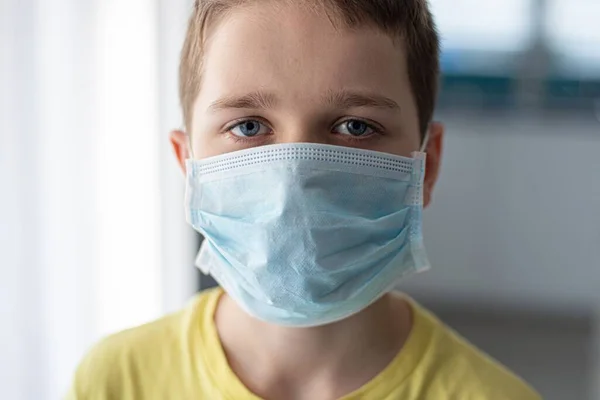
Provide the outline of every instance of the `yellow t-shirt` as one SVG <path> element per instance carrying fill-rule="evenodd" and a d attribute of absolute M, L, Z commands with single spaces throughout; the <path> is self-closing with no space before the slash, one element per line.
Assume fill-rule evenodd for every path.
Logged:
<path fill-rule="evenodd" d="M 259 400 L 241 382 L 229 367 L 212 318 L 222 290 L 214 289 L 199 295 L 183 310 L 149 324 L 113 335 L 97 344 L 83 360 L 76 373 L 72 389 L 67 398 L 71 400 L 159 400 Z M 413 327 L 403 348 L 386 369 L 357 391 L 346 396 L 342 400 L 540 400 L 539 396 L 521 380 L 472 346 L 416 303 L 411 302 L 413 310 Z"/>

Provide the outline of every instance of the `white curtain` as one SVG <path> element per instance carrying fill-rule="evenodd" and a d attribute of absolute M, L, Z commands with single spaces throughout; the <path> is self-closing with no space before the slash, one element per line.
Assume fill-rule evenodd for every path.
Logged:
<path fill-rule="evenodd" d="M 183 213 L 183 181 L 168 148 L 168 129 L 180 126 L 176 87 L 177 58 L 190 5 L 187 0 L 2 0 L 0 4 L 0 367 L 0 399 L 60 399 L 66 390 L 77 362 L 91 344 L 106 334 L 153 319 L 180 306 L 194 292 L 193 235 L 185 225 Z"/>

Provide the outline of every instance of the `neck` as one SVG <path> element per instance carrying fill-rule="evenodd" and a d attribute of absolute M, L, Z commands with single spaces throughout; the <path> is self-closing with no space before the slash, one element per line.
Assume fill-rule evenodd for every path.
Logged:
<path fill-rule="evenodd" d="M 231 367 L 246 386 L 255 393 L 264 397 L 298 398 L 294 393 L 308 393 L 307 388 L 313 386 L 321 398 L 336 398 L 355 390 L 373 378 L 387 366 L 399 351 L 407 338 L 411 325 L 410 308 L 404 300 L 392 295 L 386 295 L 369 307 L 355 315 L 344 320 L 324 326 L 309 328 L 294 328 L 277 326 L 254 319 L 242 310 L 225 293 L 216 311 L 215 320 L 221 341 Z M 323 395 L 330 392 L 330 396 Z"/>

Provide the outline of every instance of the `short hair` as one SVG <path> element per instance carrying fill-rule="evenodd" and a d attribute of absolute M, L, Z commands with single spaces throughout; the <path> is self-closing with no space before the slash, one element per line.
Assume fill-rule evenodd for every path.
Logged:
<path fill-rule="evenodd" d="M 420 132 L 424 135 L 433 116 L 438 91 L 440 47 L 439 36 L 427 0 L 268 0 L 274 2 L 311 5 L 311 9 L 326 12 L 331 22 L 342 27 L 353 28 L 362 25 L 376 28 L 396 39 L 402 39 L 405 44 L 408 73 L 412 92 L 417 106 Z M 193 105 L 201 88 L 201 74 L 205 37 L 208 26 L 236 6 L 242 6 L 261 0 L 196 0 L 189 24 L 181 55 L 179 83 L 180 98 L 186 129 L 191 130 Z"/>

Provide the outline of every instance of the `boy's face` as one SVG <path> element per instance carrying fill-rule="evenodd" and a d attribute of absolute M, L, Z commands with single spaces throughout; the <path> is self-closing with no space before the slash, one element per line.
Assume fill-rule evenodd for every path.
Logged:
<path fill-rule="evenodd" d="M 199 159 L 259 145 L 299 142 L 321 143 L 362 148 L 407 156 L 419 149 L 421 140 L 416 106 L 411 91 L 404 52 L 400 42 L 379 31 L 362 26 L 354 30 L 336 29 L 325 15 L 307 11 L 295 6 L 277 6 L 269 2 L 257 3 L 235 9 L 210 30 L 204 53 L 201 91 L 193 107 L 193 121 L 190 134 L 193 157 Z M 438 173 L 443 127 L 433 123 L 430 134 L 424 199 L 427 204 Z M 189 156 L 188 141 L 183 132 L 173 132 L 172 140 L 181 165 Z"/>

